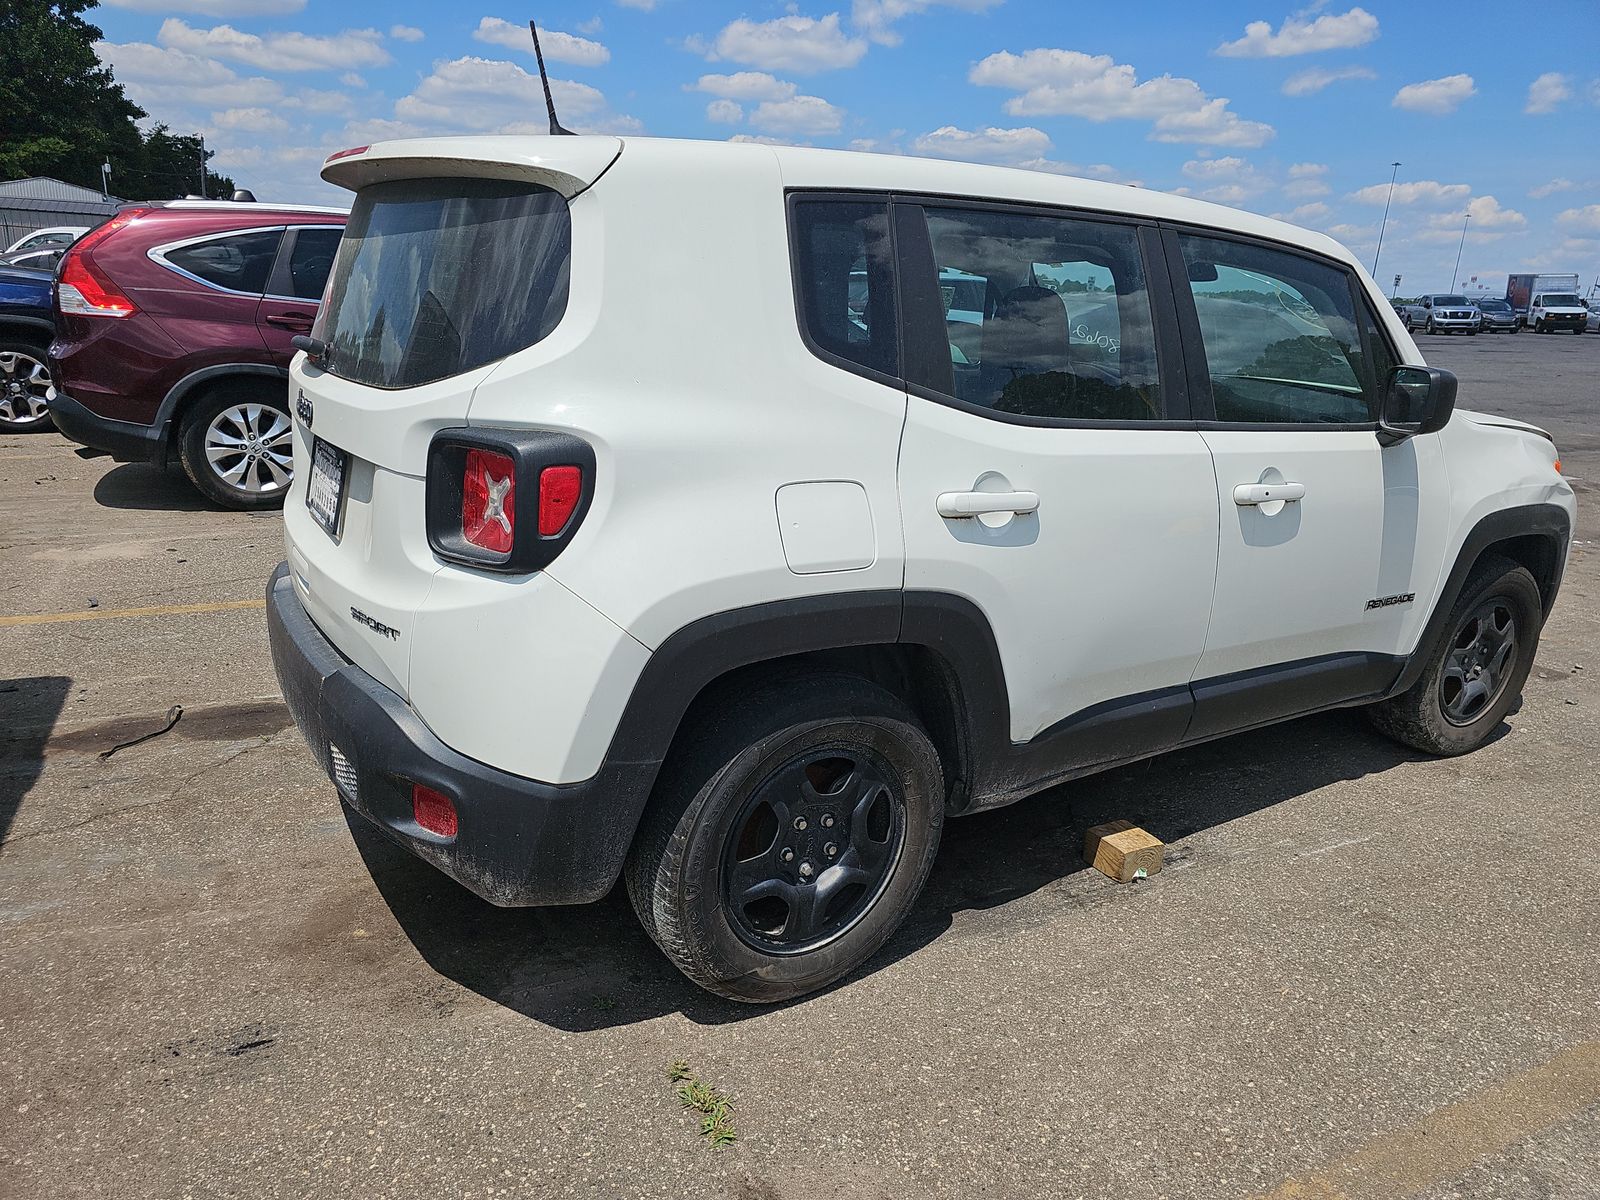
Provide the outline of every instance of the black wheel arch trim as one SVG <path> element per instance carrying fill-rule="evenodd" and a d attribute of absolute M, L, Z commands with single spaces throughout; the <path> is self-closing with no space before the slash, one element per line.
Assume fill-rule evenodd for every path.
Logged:
<path fill-rule="evenodd" d="M 257 363 L 231 363 L 214 365 L 199 369 L 184 376 L 168 390 L 159 407 L 152 426 L 165 430 L 173 420 L 181 404 L 199 387 L 218 378 L 232 376 L 276 377 L 287 382 L 291 376 L 287 368 L 271 364 Z"/>

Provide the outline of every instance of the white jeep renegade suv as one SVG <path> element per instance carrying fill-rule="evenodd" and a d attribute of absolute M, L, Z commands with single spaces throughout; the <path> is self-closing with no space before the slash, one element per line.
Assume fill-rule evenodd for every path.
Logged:
<path fill-rule="evenodd" d="M 950 162 L 737 144 L 546 136 L 398 141 L 335 155 L 323 175 L 357 194 L 318 325 L 294 365 L 295 485 L 285 509 L 287 558 L 268 588 L 274 664 L 295 717 L 346 804 L 480 896 L 500 906 L 592 902 L 623 876 L 642 923 L 670 959 L 698 984 L 739 1001 L 778 1001 L 833 982 L 879 948 L 917 900 L 948 817 L 1008 803 L 1093 771 L 1321 709 L 1368 704 L 1378 726 L 1411 746 L 1451 755 L 1480 745 L 1517 700 L 1567 560 L 1574 503 L 1548 436 L 1519 422 L 1452 411 L 1455 379 L 1430 368 L 1355 258 L 1328 238 L 1243 212 L 1129 187 Z"/>

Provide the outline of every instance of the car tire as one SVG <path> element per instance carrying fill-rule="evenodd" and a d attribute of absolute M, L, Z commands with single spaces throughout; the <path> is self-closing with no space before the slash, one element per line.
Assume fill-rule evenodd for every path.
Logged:
<path fill-rule="evenodd" d="M 1536 655 L 1543 618 L 1542 599 L 1532 575 L 1523 567 L 1501 556 L 1488 556 L 1474 568 L 1435 645 L 1428 650 L 1428 661 L 1419 680 L 1407 691 L 1367 708 L 1372 722 L 1381 731 L 1402 744 L 1442 757 L 1464 754 L 1482 746 L 1517 702 Z"/>
<path fill-rule="evenodd" d="M 262 380 L 240 380 L 223 385 L 201 398 L 183 415 L 178 436 L 179 459 L 187 477 L 202 494 L 221 506 L 241 510 L 260 510 L 281 507 L 292 478 L 292 427 L 285 386 Z"/>
<path fill-rule="evenodd" d="M 882 946 L 911 909 L 930 872 L 944 823 L 944 778 L 938 753 L 915 715 L 894 695 L 861 677 L 809 672 L 792 675 L 710 706 L 706 718 L 683 735 L 664 771 L 624 869 L 627 892 L 644 928 L 682 974 L 712 993 L 746 1003 L 777 1003 L 825 987 L 853 970 Z"/>
<path fill-rule="evenodd" d="M 0 433 L 23 433 L 42 432 L 55 428 L 48 409 L 51 385 L 46 349 L 43 345 L 9 334 L 0 334 Z"/>

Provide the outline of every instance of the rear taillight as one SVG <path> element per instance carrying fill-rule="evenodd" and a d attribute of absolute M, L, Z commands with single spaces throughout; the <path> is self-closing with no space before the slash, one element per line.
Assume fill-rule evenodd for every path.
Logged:
<path fill-rule="evenodd" d="M 514 545 L 516 488 L 515 463 L 511 456 L 484 449 L 469 449 L 465 461 L 461 519 L 463 536 L 471 544 L 498 554 L 509 554 Z M 541 509 L 541 533 L 543 521 Z"/>
<path fill-rule="evenodd" d="M 62 260 L 57 282 L 57 299 L 60 310 L 65 314 L 119 318 L 125 318 L 137 312 L 137 307 L 93 261 L 93 249 L 116 231 L 145 215 L 147 209 L 124 209 L 114 217 L 92 230 L 70 246 Z"/>
<path fill-rule="evenodd" d="M 420 783 L 413 783 L 413 817 L 421 828 L 440 837 L 454 839 L 458 832 L 458 814 L 453 802 L 449 797 Z"/>
<path fill-rule="evenodd" d="M 596 460 L 591 446 L 570 434 L 542 431 L 510 431 L 483 429 L 448 429 L 436 435 L 429 449 L 426 501 L 427 536 L 431 547 L 442 560 L 504 573 L 529 573 L 547 566 L 571 540 L 582 521 L 593 492 Z"/>

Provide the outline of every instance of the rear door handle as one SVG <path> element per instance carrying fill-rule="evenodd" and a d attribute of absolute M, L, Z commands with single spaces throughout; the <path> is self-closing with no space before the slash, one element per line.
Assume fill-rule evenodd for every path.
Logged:
<path fill-rule="evenodd" d="M 266 315 L 265 319 L 266 323 L 300 332 L 309 332 L 314 322 L 314 318 L 310 314 L 292 313 Z"/>
<path fill-rule="evenodd" d="M 1029 514 L 1038 510 L 1041 500 L 1036 493 L 1025 491 L 995 492 L 969 492 L 943 492 L 937 496 L 936 506 L 940 516 L 950 520 L 999 513 Z"/>
<path fill-rule="evenodd" d="M 1297 502 L 1305 497 L 1306 489 L 1303 484 L 1292 482 L 1282 483 L 1261 483 L 1237 485 L 1233 492 L 1234 503 L 1240 506 L 1256 506 L 1276 502 Z"/>

